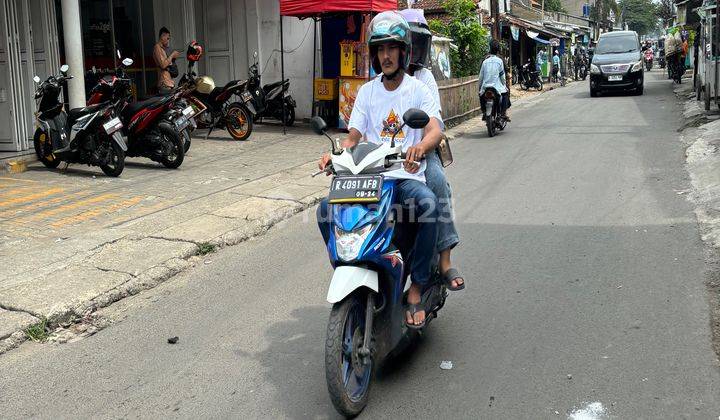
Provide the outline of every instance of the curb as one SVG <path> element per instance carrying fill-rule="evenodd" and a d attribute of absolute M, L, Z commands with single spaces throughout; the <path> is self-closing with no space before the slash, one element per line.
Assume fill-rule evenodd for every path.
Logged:
<path fill-rule="evenodd" d="M 179 258 L 172 258 L 138 273 L 133 274 L 129 280 L 91 299 L 76 305 L 59 308 L 47 318 L 48 332 L 89 318 L 92 313 L 125 298 L 153 288 L 196 265 L 201 260 L 200 245 L 185 239 L 182 243 L 194 243 L 194 249 Z M 317 204 L 321 198 L 312 197 L 307 200 L 298 201 L 295 206 L 283 207 L 268 217 L 254 220 L 248 225 L 228 231 L 209 242 L 217 248 L 213 252 L 223 248 L 236 245 L 263 235 L 277 224 Z M 19 346 L 24 342 L 29 339 L 25 332 L 27 328 L 37 323 L 41 316 L 30 314 L 36 318 L 33 322 L 27 323 L 8 336 L 0 340 L 0 355 Z M 157 237 L 149 236 L 131 238 L 137 240 Z M 130 239 L 128 236 L 120 239 Z"/>

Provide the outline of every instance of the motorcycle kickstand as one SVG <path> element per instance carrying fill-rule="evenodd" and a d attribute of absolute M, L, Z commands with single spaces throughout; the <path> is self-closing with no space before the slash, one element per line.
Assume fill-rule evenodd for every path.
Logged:
<path fill-rule="evenodd" d="M 373 322 L 374 314 L 375 310 L 374 293 L 369 293 L 367 298 L 366 307 L 366 312 L 365 327 L 363 341 L 363 345 L 358 350 L 358 352 L 362 358 L 364 366 L 368 364 L 371 353 L 370 345 L 372 336 Z"/>

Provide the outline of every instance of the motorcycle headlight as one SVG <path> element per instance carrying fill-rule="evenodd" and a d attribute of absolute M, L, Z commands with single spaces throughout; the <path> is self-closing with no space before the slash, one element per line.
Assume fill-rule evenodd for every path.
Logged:
<path fill-rule="evenodd" d="M 368 225 L 350 232 L 344 231 L 335 226 L 335 232 L 336 250 L 338 257 L 344 261 L 351 261 L 357 258 L 362 247 L 369 234 L 372 230 L 374 224 L 368 224 Z"/>
<path fill-rule="evenodd" d="M 591 64 L 590 69 L 591 74 L 599 74 L 601 73 L 600 69 L 597 65 L 593 64 Z"/>
<path fill-rule="evenodd" d="M 643 60 L 637 61 L 639 62 L 634 63 L 631 69 L 631 72 L 636 72 L 642 70 L 643 64 Z"/>

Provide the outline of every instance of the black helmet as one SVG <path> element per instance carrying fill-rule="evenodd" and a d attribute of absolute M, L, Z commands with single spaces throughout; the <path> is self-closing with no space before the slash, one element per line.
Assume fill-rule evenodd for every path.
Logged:
<path fill-rule="evenodd" d="M 373 18 L 369 26 L 369 30 L 368 45 L 370 53 L 370 58 L 374 71 L 379 74 L 382 70 L 377 55 L 378 46 L 382 44 L 393 43 L 400 44 L 403 49 L 400 62 L 400 68 L 407 69 L 409 65 L 412 52 L 412 47 L 410 31 L 408 23 L 398 12 L 392 11 L 386 11 L 379 14 Z"/>
<path fill-rule="evenodd" d="M 411 33 L 412 49 L 412 53 L 410 65 L 420 68 L 429 66 L 431 62 L 430 58 L 432 35 L 430 31 L 422 9 L 405 9 L 399 12 L 405 18 L 409 25 Z"/>

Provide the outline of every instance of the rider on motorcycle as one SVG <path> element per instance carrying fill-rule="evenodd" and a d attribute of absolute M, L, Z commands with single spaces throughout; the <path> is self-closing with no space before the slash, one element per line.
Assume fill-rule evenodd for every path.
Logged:
<path fill-rule="evenodd" d="M 485 120 L 486 101 L 484 95 L 486 88 L 494 88 L 501 97 L 500 111 L 501 115 L 509 121 L 506 112 L 509 107 L 509 92 L 507 80 L 507 71 L 504 61 L 498 55 L 500 47 L 499 42 L 493 39 L 490 43 L 490 55 L 483 61 L 479 76 L 479 90 L 482 113 L 482 120 Z"/>
<path fill-rule="evenodd" d="M 368 41 L 371 63 L 378 76 L 362 86 L 358 92 L 348 125 L 349 133 L 342 143 L 343 148 L 355 147 L 363 137 L 369 142 L 379 144 L 390 142 L 396 132 L 395 141 L 403 145 L 406 158 L 403 168 L 385 173 L 385 177 L 397 179 L 395 202 L 420 218 L 410 221 L 416 223 L 418 227 L 413 249 L 413 260 L 410 269 L 412 284 L 408 292 L 406 319 L 407 324 L 416 328 L 424 326 L 426 314 L 421 304 L 422 287 L 430 281 L 432 260 L 436 248 L 438 206 L 436 196 L 426 184 L 425 172 L 426 163 L 421 159 L 437 147 L 442 135 L 438 108 L 429 89 L 421 82 L 405 73 L 409 66 L 412 54 L 412 45 L 409 25 L 401 15 L 393 11 L 386 11 L 375 16 L 369 26 Z M 432 117 L 423 131 L 406 127 L 401 129 L 403 113 L 412 108 L 418 108 Z M 318 209 L 318 224 L 326 243 L 329 237 L 330 217 L 328 202 L 324 199 Z M 323 171 L 331 161 L 331 155 L 327 153 L 321 159 L 319 166 Z"/>
<path fill-rule="evenodd" d="M 447 284 L 448 289 L 453 291 L 461 290 L 465 287 L 464 280 L 456 269 L 451 268 L 451 251 L 459 242 L 459 237 L 454 225 L 453 214 L 451 203 L 451 192 L 441 160 L 435 150 L 426 155 L 427 167 L 425 173 L 427 184 L 437 196 L 439 205 L 438 212 L 438 232 L 437 247 L 440 254 L 439 268 L 443 279 Z M 408 22 L 411 28 L 412 46 L 412 57 L 408 73 L 425 84 L 430 90 L 436 103 L 438 114 L 442 113 L 438 86 L 431 71 L 427 68 L 430 64 L 429 57 L 432 34 L 429 30 L 422 9 L 405 9 L 399 12 Z"/>

